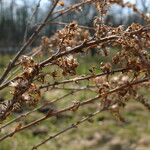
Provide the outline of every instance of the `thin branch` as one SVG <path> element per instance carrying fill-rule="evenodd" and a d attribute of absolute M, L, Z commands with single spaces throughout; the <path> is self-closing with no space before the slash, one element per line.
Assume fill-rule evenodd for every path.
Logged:
<path fill-rule="evenodd" d="M 16 55 L 12 61 L 11 60 L 7 67 L 0 79 L 0 85 L 2 84 L 4 80 L 7 76 L 14 66 L 16 62 L 26 49 L 32 42 L 33 44 L 33 42 L 37 37 L 37 36 L 41 30 L 42 30 L 45 25 L 45 24 L 51 16 L 54 10 L 57 5 L 57 4 L 59 1 L 60 0 L 56 0 L 50 11 L 45 19 L 44 18 L 43 24 L 39 25 L 35 31 L 28 40 L 23 46 L 20 50 Z"/>
<path fill-rule="evenodd" d="M 59 10 L 53 13 L 53 17 L 55 14 L 59 14 L 57 15 L 48 21 L 49 22 L 50 22 L 60 17 L 69 12 L 74 11 L 78 8 L 82 6 L 82 5 L 89 4 L 93 1 L 91 0 L 86 0 L 82 2 L 77 4 L 72 5 L 64 9 Z M 47 22 L 46 21 L 46 23 L 47 23 Z"/>
<path fill-rule="evenodd" d="M 21 118 L 25 118 L 32 113 L 36 112 L 36 111 L 41 109 L 45 107 L 47 105 L 49 105 L 59 101 L 69 96 L 70 95 L 75 93 L 79 91 L 80 90 L 75 90 L 77 91 L 72 91 L 60 97 L 53 100 L 54 101 L 47 102 L 40 106 L 26 113 L 22 114 L 16 118 L 8 122 L 0 127 L 0 130 L 4 128 L 17 121 L 21 119 Z"/>
<path fill-rule="evenodd" d="M 51 111 L 45 116 L 37 120 L 32 122 L 27 125 L 22 127 L 17 130 L 15 130 L 7 134 L 0 138 L 0 142 L 8 138 L 8 137 L 12 137 L 15 134 L 30 127 L 34 125 L 36 125 L 45 120 L 53 116 L 56 116 L 65 112 L 71 111 L 75 109 L 77 110 L 82 106 L 93 103 L 97 100 L 102 97 L 116 92 L 125 88 L 129 87 L 149 81 L 149 78 L 145 78 L 140 80 L 134 81 L 131 83 L 126 84 L 111 90 L 105 93 L 101 93 L 101 94 L 96 96 L 96 97 L 89 99 L 77 104 L 78 105 L 74 104 L 66 108 L 56 111 Z"/>
<path fill-rule="evenodd" d="M 86 117 L 80 120 L 75 123 L 74 123 L 70 126 L 53 135 L 44 140 L 40 143 L 35 146 L 33 146 L 32 150 L 35 150 L 47 142 L 51 140 L 64 133 L 72 129 L 76 128 L 83 123 L 87 121 L 97 115 L 103 111 L 104 111 L 104 109 L 100 109 L 102 110 L 99 110 L 95 112 L 90 114 Z"/>
<path fill-rule="evenodd" d="M 70 54 L 82 52 L 83 49 L 88 47 L 92 47 L 91 46 L 105 42 L 112 41 L 116 40 L 120 38 L 120 36 L 113 35 L 111 36 L 110 36 L 103 38 L 100 39 L 95 41 L 84 42 L 81 44 L 75 47 L 68 51 L 65 51 L 56 55 L 57 54 L 52 55 L 51 57 L 46 60 L 45 60 L 39 64 L 41 66 L 39 67 L 44 67 L 46 64 L 51 62 L 59 58 L 67 55 Z"/>
<path fill-rule="evenodd" d="M 65 26 L 69 24 L 70 23 L 58 22 L 52 22 L 50 21 L 45 24 L 46 25 L 51 25 L 52 24 L 61 26 Z M 89 30 L 95 31 L 96 30 L 92 27 L 85 26 L 81 25 L 78 25 L 79 28 Z"/>
<path fill-rule="evenodd" d="M 84 77 L 79 77 L 71 79 L 58 82 L 54 82 L 54 83 L 41 86 L 40 89 L 47 88 L 53 86 L 60 85 L 61 84 L 65 84 L 73 82 L 76 82 L 84 80 L 89 80 L 89 79 L 98 77 L 102 76 L 116 73 L 121 72 L 125 72 L 130 70 L 130 68 L 122 68 L 120 69 L 120 68 L 109 72 L 101 73 L 94 75 L 88 75 Z"/>
<path fill-rule="evenodd" d="M 40 6 L 41 0 L 39 0 L 37 4 L 36 3 L 36 7 L 35 7 L 33 12 L 31 16 L 27 22 L 25 31 L 24 36 L 24 44 L 26 41 L 27 37 L 28 29 L 34 16 L 37 12 Z"/>
<path fill-rule="evenodd" d="M 66 91 L 70 90 L 68 91 L 72 90 L 77 91 L 75 90 L 84 91 L 89 91 L 96 92 L 95 89 L 96 88 L 100 87 L 98 86 L 100 85 L 92 86 L 86 85 L 88 86 L 77 87 L 73 88 L 69 88 L 65 87 L 67 88 L 63 87 L 56 87 L 56 86 L 52 89 L 64 90 L 68 90 Z"/>

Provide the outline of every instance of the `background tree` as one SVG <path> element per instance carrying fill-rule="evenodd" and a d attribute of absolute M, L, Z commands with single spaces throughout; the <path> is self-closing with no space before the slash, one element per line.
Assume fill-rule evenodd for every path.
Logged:
<path fill-rule="evenodd" d="M 15 123 L 15 127 L 8 133 L 1 133 L 0 139 L 1 143 L 14 135 L 31 127 L 38 125 L 50 118 L 59 116 L 65 113 L 69 114 L 74 118 L 77 112 L 86 109 L 86 115 L 81 113 L 82 118 L 72 123 L 69 122 L 69 126 L 46 138 L 40 142 L 35 144 L 31 149 L 36 149 L 40 147 L 44 144 L 67 131 L 77 127 L 84 122 L 88 121 L 92 122 L 91 119 L 98 114 L 109 113 L 119 122 L 123 124 L 127 123 L 121 112 L 128 105 L 131 100 L 134 100 L 134 104 L 141 103 L 150 112 L 150 104 L 142 90 L 149 92 L 150 80 L 150 55 L 149 51 L 150 45 L 150 16 L 142 12 L 133 4 L 125 2 L 121 0 L 104 0 L 106 1 L 90 0 L 77 1 L 73 4 L 69 4 L 59 0 L 55 0 L 51 2 L 51 6 L 42 22 L 35 25 L 35 29 L 22 45 L 20 49 L 12 59 L 8 63 L 0 78 L 0 92 L 8 93 L 1 98 L 0 109 L 0 120 L 2 124 L 1 130 Z M 133 23 L 126 27 L 122 25 L 114 26 L 104 23 L 110 7 L 115 4 L 124 7 L 128 7 L 138 14 L 145 20 L 145 24 Z M 16 9 L 16 23 L 26 31 L 27 20 L 28 16 L 26 1 L 25 0 L 22 9 Z M 77 19 L 74 13 L 85 15 L 89 8 L 94 9 L 97 14 L 92 21 L 92 26 L 86 26 Z M 82 64 L 82 60 L 88 55 L 90 51 L 97 49 L 97 62 L 94 67 L 91 61 L 86 68 L 86 72 L 79 72 L 77 71 Z M 63 26 L 50 35 L 41 37 L 39 35 L 45 32 L 51 24 L 59 25 Z M 50 106 L 44 115 L 33 120 L 27 120 L 29 116 L 45 107 Z M 54 100 L 41 101 L 47 92 L 52 97 L 53 93 L 58 90 L 62 91 L 63 95 L 59 97 L 59 93 Z M 60 17 L 63 17 L 67 14 L 71 15 L 67 22 L 58 22 Z M 90 97 L 86 98 L 78 99 L 78 94 L 82 94 L 84 91 Z M 16 112 L 21 112 L 20 115 L 11 119 Z M 24 36 L 24 32 L 18 31 L 19 36 Z M 8 23 L 12 19 L 9 14 L 7 19 Z M 59 125 L 55 122 L 52 122 L 55 128 Z M 36 42 L 37 46 L 32 49 L 31 48 Z M 69 96 L 69 102 L 64 100 Z M 35 9 L 38 9 L 38 3 Z M 90 21 L 84 20 L 86 23 Z M 21 122 L 16 122 L 21 119 Z M 27 111 L 26 114 L 22 112 Z M 9 27 L 5 30 L 8 31 Z M 45 28 L 44 32 L 41 31 Z"/>

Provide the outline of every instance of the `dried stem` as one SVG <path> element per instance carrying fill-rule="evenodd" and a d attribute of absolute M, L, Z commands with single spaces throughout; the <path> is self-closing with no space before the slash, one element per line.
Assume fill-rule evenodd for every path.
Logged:
<path fill-rule="evenodd" d="M 105 110 L 103 109 L 101 110 L 99 110 L 95 112 L 90 114 L 86 117 L 80 120 L 75 123 L 74 123 L 70 126 L 53 135 L 44 140 L 40 143 L 35 146 L 33 146 L 32 150 L 34 150 L 38 148 L 47 142 L 51 140 L 64 133 L 72 129 L 76 128 L 83 123 L 87 121 L 97 115 L 103 111 Z"/>
<path fill-rule="evenodd" d="M 75 109 L 76 109 L 76 110 L 82 106 L 90 104 L 102 97 L 106 95 L 111 94 L 115 92 L 119 91 L 127 87 L 129 87 L 133 86 L 137 84 L 143 83 L 149 81 L 149 78 L 146 78 L 141 80 L 135 81 L 133 82 L 129 84 L 129 83 L 120 87 L 118 87 L 109 91 L 110 92 L 99 94 L 101 95 L 97 95 L 96 97 L 89 99 L 77 104 L 77 105 L 74 104 L 66 108 L 56 111 L 57 110 L 53 111 L 47 112 L 49 113 L 45 116 L 35 121 L 34 121 L 27 125 L 22 127 L 17 130 L 15 130 L 8 134 L 3 136 L 3 137 L 0 138 L 0 142 L 8 138 L 8 137 L 12 137 L 15 134 L 30 127 L 34 125 L 36 125 L 45 120 L 53 116 L 56 116 L 65 112 L 71 111 Z"/>

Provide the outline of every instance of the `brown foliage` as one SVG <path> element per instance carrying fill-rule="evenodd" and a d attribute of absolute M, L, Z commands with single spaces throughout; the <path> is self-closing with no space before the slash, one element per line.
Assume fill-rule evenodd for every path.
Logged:
<path fill-rule="evenodd" d="M 61 100 L 70 95 L 75 92 L 82 92 L 82 90 L 89 90 L 95 92 L 96 96 L 88 99 L 81 102 L 77 100 L 73 101 L 71 105 L 62 109 L 55 110 L 50 110 L 45 116 L 26 125 L 19 125 L 10 133 L 1 137 L 0 142 L 15 134 L 45 120 L 50 117 L 70 111 L 76 111 L 84 106 L 92 105 L 96 100 L 100 104 L 98 112 L 94 113 L 63 130 L 55 135 L 50 137 L 38 145 L 32 148 L 35 149 L 43 144 L 47 141 L 71 129 L 76 127 L 81 123 L 87 120 L 100 112 L 106 111 L 110 112 L 116 119 L 122 122 L 126 122 L 120 113 L 120 109 L 125 107 L 130 99 L 135 99 L 136 101 L 142 103 L 150 112 L 150 105 L 143 95 L 140 95 L 139 90 L 146 87 L 149 91 L 150 67 L 150 56 L 149 52 L 150 44 L 150 27 L 149 25 L 150 17 L 140 12 L 133 4 L 125 3 L 121 0 L 107 0 L 103 1 L 95 0 L 84 0 L 79 3 L 61 10 L 54 12 L 55 7 L 61 5 L 62 7 L 65 5 L 63 1 L 55 0 L 49 13 L 42 24 L 38 27 L 34 33 L 24 45 L 12 61 L 11 60 L 0 80 L 0 90 L 4 90 L 10 87 L 12 96 L 10 100 L 6 100 L 1 104 L 0 113 L 0 120 L 2 121 L 7 119 L 13 112 L 26 106 L 33 106 L 34 110 L 22 115 L 15 119 L 3 125 L 1 129 L 26 116 L 39 109 L 37 105 L 41 100 L 45 90 L 50 92 L 55 89 L 72 90 L 72 91 L 63 96 L 58 98 L 54 101 L 43 104 L 40 108 L 49 103 L 53 103 L 59 100 Z M 65 27 L 58 31 L 51 37 L 43 37 L 41 40 L 41 44 L 33 50 L 32 56 L 27 53 L 23 54 L 28 46 L 36 39 L 38 34 L 46 25 L 48 21 L 49 23 L 60 16 L 62 16 L 66 13 L 77 10 L 85 4 L 88 5 L 94 5 L 99 12 L 99 16 L 94 19 L 92 28 L 81 26 L 76 22 L 73 21 L 65 25 Z M 131 8 L 142 16 L 148 23 L 144 26 L 134 23 L 126 29 L 122 26 L 114 27 L 105 25 L 103 19 L 103 18 L 107 13 L 109 7 L 115 3 L 122 6 Z M 119 50 L 109 62 L 103 63 L 99 66 L 99 71 L 103 73 L 96 74 L 94 68 L 90 69 L 90 75 L 84 75 L 80 76 L 76 73 L 76 69 L 80 64 L 77 56 L 81 54 L 87 54 L 89 50 L 93 50 L 94 47 L 103 52 L 105 57 L 109 55 L 109 51 L 113 48 L 118 48 Z M 17 68 L 21 69 L 21 73 L 10 79 L 6 77 L 13 72 Z M 88 81 L 89 85 L 83 87 L 80 83 L 80 81 Z M 43 58 L 41 62 L 36 62 L 36 56 L 40 56 Z M 46 67 L 53 68 L 57 68 L 53 71 L 47 71 Z M 95 33 L 92 37 L 90 33 L 91 29 Z M 71 89 L 69 85 L 75 85 Z M 44 59 L 45 54 L 48 56 Z M 56 17 L 52 17 L 54 13 Z M 52 20 L 48 20 L 51 16 Z M 59 79 L 63 77 L 63 81 Z M 47 80 L 52 77 L 52 80 Z M 65 23 L 59 23 L 63 25 Z"/>

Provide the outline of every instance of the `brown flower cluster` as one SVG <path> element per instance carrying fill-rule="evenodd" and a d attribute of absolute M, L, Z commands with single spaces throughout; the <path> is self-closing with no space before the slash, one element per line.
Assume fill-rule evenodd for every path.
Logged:
<path fill-rule="evenodd" d="M 127 120 L 121 115 L 120 111 L 127 105 L 130 100 L 134 100 L 141 103 L 150 111 L 150 105 L 140 90 L 143 89 L 150 91 L 150 55 L 149 51 L 150 47 L 150 25 L 142 25 L 135 23 L 127 27 L 122 26 L 114 27 L 104 24 L 103 19 L 109 10 L 109 7 L 115 3 L 121 6 L 132 8 L 137 13 L 141 15 L 149 23 L 149 16 L 142 13 L 133 5 L 128 3 L 125 3 L 121 0 L 106 0 L 102 1 L 98 0 L 84 0 L 72 6 L 59 10 L 54 9 L 59 6 L 64 7 L 65 5 L 64 1 L 55 0 L 49 13 L 42 24 L 37 29 L 21 49 L 14 59 L 10 62 L 0 79 L 0 91 L 11 92 L 10 99 L 7 99 L 0 103 L 0 122 L 8 119 L 17 109 L 27 109 L 25 108 L 31 106 L 35 109 L 30 111 L 26 114 L 21 114 L 18 118 L 23 118 L 23 116 L 27 116 L 48 104 L 56 104 L 58 109 L 49 109 L 47 114 L 43 117 L 33 121 L 25 125 L 17 127 L 12 132 L 0 137 L 0 142 L 17 133 L 30 127 L 40 123 L 48 118 L 62 114 L 62 113 L 71 111 L 73 116 L 75 111 L 81 110 L 83 106 L 92 106 L 99 111 L 94 113 L 89 112 L 90 115 L 57 134 L 48 138 L 32 148 L 36 149 L 47 141 L 54 138 L 60 134 L 78 126 L 79 125 L 100 112 L 106 111 L 111 113 L 118 121 L 124 122 Z M 24 51 L 34 41 L 39 33 L 46 25 L 49 18 L 55 19 L 69 12 L 72 12 L 77 10 L 84 5 L 93 5 L 99 11 L 99 16 L 95 17 L 92 27 L 86 27 L 78 24 L 77 22 L 73 21 L 69 23 L 59 23 L 57 24 L 65 26 L 58 30 L 55 34 L 50 37 L 43 36 L 41 39 L 41 44 L 30 53 Z M 91 69 L 92 62 L 88 62 L 91 66 L 86 68 L 88 73 L 82 73 L 80 76 L 76 69 L 83 65 L 79 62 L 83 62 L 84 56 L 89 55 L 89 51 L 96 50 L 98 57 L 104 58 L 104 62 L 101 61 L 97 62 L 97 70 Z M 54 100 L 48 101 L 39 107 L 36 106 L 40 103 L 42 98 L 47 91 L 51 96 L 56 89 L 57 93 L 60 89 L 66 95 L 59 96 Z M 72 94 L 78 92 L 80 95 L 83 91 L 87 93 L 93 92 L 90 98 L 83 100 L 78 99 Z M 68 101 L 66 107 L 62 108 L 60 101 L 61 101 L 68 96 L 70 96 L 70 101 Z M 17 118 L 3 125 L 0 129 L 4 128 L 17 121 L 19 119 Z M 101 51 L 105 55 L 101 56 Z M 12 72 L 19 71 L 17 74 Z M 99 103 L 95 103 L 96 100 Z"/>

